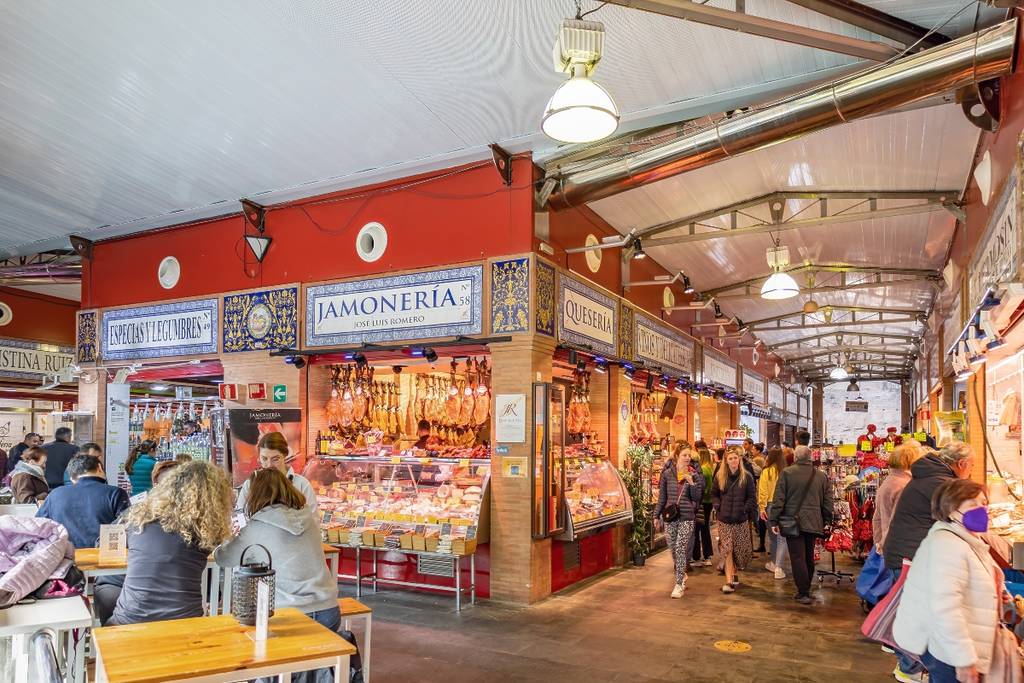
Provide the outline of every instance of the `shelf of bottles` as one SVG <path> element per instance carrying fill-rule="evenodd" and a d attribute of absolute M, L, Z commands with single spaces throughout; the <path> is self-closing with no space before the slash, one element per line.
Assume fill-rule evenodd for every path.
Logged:
<path fill-rule="evenodd" d="M 220 404 L 212 400 L 141 399 L 131 401 L 130 429 L 129 438 L 131 449 L 146 440 L 157 441 L 156 460 L 173 460 L 186 455 L 191 459 L 211 461 L 211 414 Z"/>

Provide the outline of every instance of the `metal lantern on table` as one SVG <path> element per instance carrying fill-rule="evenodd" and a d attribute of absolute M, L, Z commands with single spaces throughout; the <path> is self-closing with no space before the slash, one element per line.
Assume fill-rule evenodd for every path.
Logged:
<path fill-rule="evenodd" d="M 255 625 L 257 614 L 258 586 L 262 583 L 268 585 L 269 599 L 269 609 L 268 616 L 273 616 L 274 612 L 275 588 L 275 572 L 272 566 L 272 559 L 268 550 L 260 544 L 246 546 L 240 559 L 240 566 L 234 570 L 232 580 L 232 613 L 238 622 L 244 625 L 251 626 Z M 266 562 L 246 562 L 246 554 L 254 547 L 262 549 L 266 556 Z"/>

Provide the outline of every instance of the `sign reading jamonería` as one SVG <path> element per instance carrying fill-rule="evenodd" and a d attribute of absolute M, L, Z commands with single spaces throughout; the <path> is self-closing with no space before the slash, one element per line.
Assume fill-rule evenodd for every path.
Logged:
<path fill-rule="evenodd" d="M 102 332 L 101 353 L 103 360 L 123 360 L 212 353 L 217 353 L 218 313 L 218 299 L 209 299 L 105 311 L 102 316 Z"/>
<path fill-rule="evenodd" d="M 599 353 L 614 356 L 616 352 L 616 337 L 618 326 L 618 305 L 617 301 L 573 279 L 562 276 L 559 300 L 560 312 L 558 319 L 559 338 L 563 341 L 590 348 Z"/>
<path fill-rule="evenodd" d="M 689 376 L 693 375 L 694 343 L 669 326 L 657 322 L 643 315 L 638 315 L 636 319 L 636 332 L 635 355 L 639 358 L 662 368 L 667 372 Z"/>
<path fill-rule="evenodd" d="M 394 341 L 476 334 L 482 332 L 483 266 L 470 266 L 389 277 L 314 286 L 306 289 L 305 345 L 310 346 L 345 345 L 366 342 Z"/>

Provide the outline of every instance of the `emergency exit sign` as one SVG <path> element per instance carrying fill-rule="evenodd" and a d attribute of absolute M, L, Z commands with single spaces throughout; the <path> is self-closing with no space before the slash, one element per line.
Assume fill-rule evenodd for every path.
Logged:
<path fill-rule="evenodd" d="M 272 398 L 273 402 L 278 403 L 282 403 L 286 401 L 287 396 L 287 392 L 286 385 L 273 385 L 272 390 Z"/>

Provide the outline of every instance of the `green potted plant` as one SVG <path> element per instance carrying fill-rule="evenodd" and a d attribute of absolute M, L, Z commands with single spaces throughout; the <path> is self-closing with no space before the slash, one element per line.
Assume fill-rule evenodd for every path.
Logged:
<path fill-rule="evenodd" d="M 627 542 L 632 554 L 634 566 L 643 566 L 650 548 L 652 525 L 652 494 L 650 480 L 651 476 L 652 452 L 648 446 L 632 445 L 627 449 L 625 464 L 619 470 L 632 504 L 633 520 Z"/>

